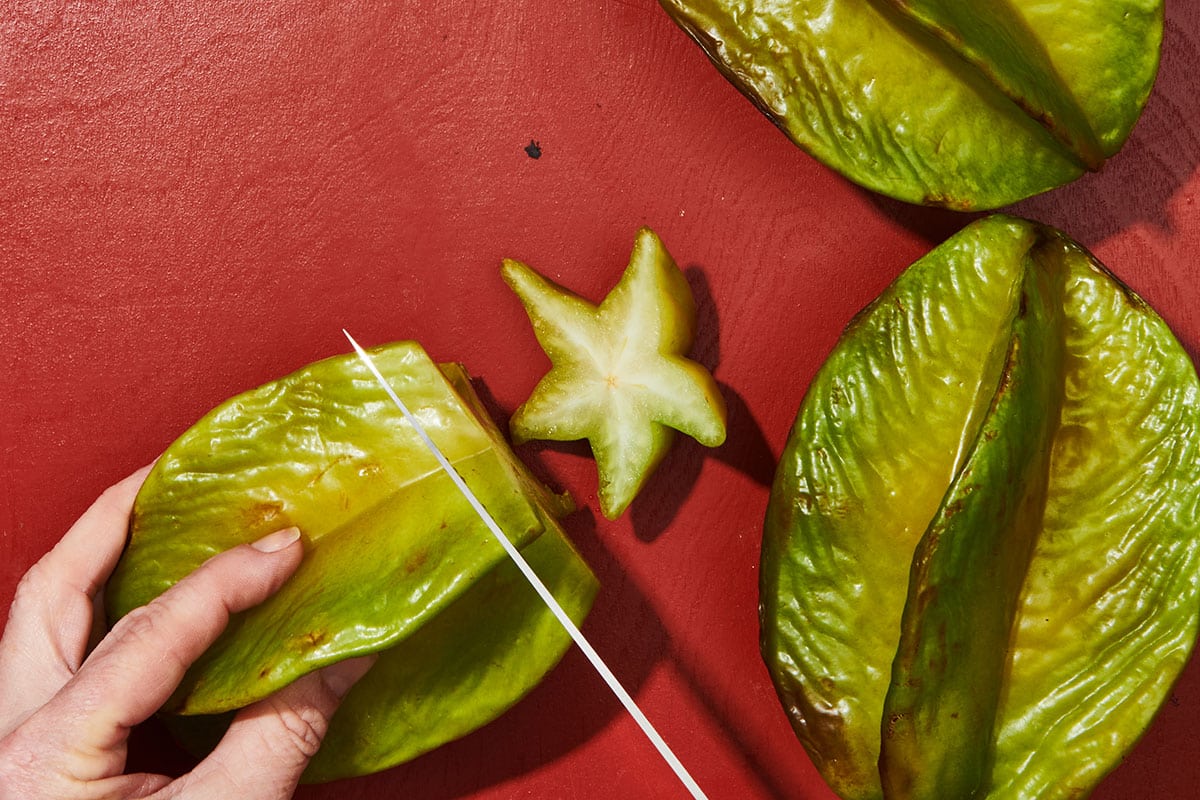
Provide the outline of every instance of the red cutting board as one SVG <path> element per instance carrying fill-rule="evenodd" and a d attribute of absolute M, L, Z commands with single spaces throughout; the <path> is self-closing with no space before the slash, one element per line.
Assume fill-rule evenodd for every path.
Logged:
<path fill-rule="evenodd" d="M 585 630 L 712 798 L 831 798 L 788 726 L 756 650 L 759 533 L 773 470 L 806 385 L 849 319 L 914 259 L 969 220 L 962 215 L 901 205 L 859 190 L 796 149 L 727 82 L 652 0 L 529 2 L 168 3 L 141 3 L 0 3 L 0 602 L 6 608 L 18 579 L 103 488 L 150 460 L 204 412 L 227 397 L 346 348 L 342 326 L 366 344 L 413 337 L 437 359 L 461 361 L 481 382 L 499 419 L 508 417 L 548 366 L 518 303 L 499 278 L 500 259 L 516 257 L 596 301 L 620 276 L 639 225 L 654 227 L 689 277 L 698 297 L 700 330 L 694 356 L 712 368 L 729 401 L 729 442 L 716 451 L 679 443 L 625 519 L 608 523 L 596 511 L 594 466 L 580 446 L 522 447 L 518 453 L 584 506 L 567 526 L 605 585 Z M 1194 356 L 1200 347 L 1200 91 L 1200 6 L 1171 2 L 1158 87 L 1128 146 L 1101 172 L 1015 209 L 1060 227 L 1089 247 L 1162 313 Z M 366 778 L 300 790 L 300 798 L 672 798 L 684 792 L 576 652 L 529 697 L 495 724 L 408 765 Z M 1194 797 L 1200 782 L 1200 663 L 1193 663 L 1144 741 L 1093 796 L 1099 800 Z M 135 738 L 131 756 L 141 768 L 182 769 L 187 761 L 152 728 Z"/>

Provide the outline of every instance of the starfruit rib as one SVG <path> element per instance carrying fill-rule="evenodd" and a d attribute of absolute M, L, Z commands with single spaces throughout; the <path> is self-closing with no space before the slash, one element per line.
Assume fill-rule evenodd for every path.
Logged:
<path fill-rule="evenodd" d="M 1041 255 L 1066 273 L 1066 391 L 1060 427 L 1053 449 L 1045 522 L 1023 590 L 1011 648 L 997 734 L 993 798 L 1067 800 L 1083 795 L 1117 765 L 1142 735 L 1193 652 L 1200 615 L 1200 385 L 1192 361 L 1161 318 L 1081 247 L 1056 234 L 1053 248 L 1042 248 Z"/>
<path fill-rule="evenodd" d="M 1164 9 L 1164 0 L 1009 0 L 1012 7 L 1028 27 L 1036 31 L 1056 72 L 1072 90 L 1107 156 L 1115 155 L 1128 138 L 1150 94 L 1158 71 L 1162 48 Z"/>
<path fill-rule="evenodd" d="M 319 782 L 376 771 L 404 762 L 462 735 L 499 716 L 534 688 L 571 647 L 570 637 L 510 560 L 499 564 L 413 636 L 381 654 L 378 663 L 349 694 L 332 721 L 325 743 L 305 772 L 304 782 Z M 558 524 L 546 515 L 547 530 L 521 552 L 576 625 L 582 625 L 599 585 Z"/>
<path fill-rule="evenodd" d="M 945 45 L 1013 102 L 1015 106 L 1043 126 L 1088 169 L 1097 171 L 1104 162 L 1106 154 L 1075 96 L 1051 62 L 1045 46 L 1014 7 L 1013 0 L 966 5 L 959 0 L 881 0 L 915 21 L 927 32 L 941 40 Z"/>
<path fill-rule="evenodd" d="M 806 392 L 777 473 L 764 530 L 761 586 L 762 652 L 795 731 L 821 773 L 841 797 L 863 800 L 881 797 L 877 765 L 880 748 L 880 718 L 897 644 L 912 551 L 941 503 L 946 488 L 967 453 L 994 394 L 1017 309 L 1020 264 L 1037 237 L 1026 224 L 999 216 L 969 227 L 912 266 L 852 322 Z"/>
<path fill-rule="evenodd" d="M 883 711 L 880 769 L 884 796 L 892 800 L 935 800 L 981 796 L 989 785 L 997 714 L 1006 675 L 1006 655 L 1022 586 L 1044 514 L 1051 442 L 1056 431 L 1062 399 L 1062 273 L 1041 269 L 1035 249 L 1026 257 L 1019 314 L 1014 324 L 1007 356 L 991 406 L 966 461 L 950 485 L 942 504 L 914 552 L 899 641 Z M 987 602 L 980 602 L 980 591 L 987 589 Z"/>

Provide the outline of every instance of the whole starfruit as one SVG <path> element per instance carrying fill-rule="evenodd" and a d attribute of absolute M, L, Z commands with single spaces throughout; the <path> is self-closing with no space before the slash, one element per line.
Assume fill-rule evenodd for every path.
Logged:
<path fill-rule="evenodd" d="M 224 635 L 191 667 L 166 710 L 181 715 L 218 715 L 261 699 L 305 673 L 350 656 L 380 653 L 370 672 L 348 693 L 304 779 L 318 781 L 382 770 L 465 734 L 497 716 L 535 686 L 571 644 L 567 636 L 358 357 L 349 354 L 325 360 L 223 403 L 182 435 L 158 460 L 135 501 L 128 546 L 106 589 L 110 621 L 151 600 L 216 553 L 291 524 L 301 528 L 306 554 L 298 570 L 275 596 L 232 619 Z M 597 582 L 554 520 L 571 506 L 536 482 L 506 446 L 458 365 L 435 365 L 416 343 L 403 342 L 374 349 L 372 359 L 574 620 L 581 623 L 595 596 Z M 198 741 L 224 718 L 188 717 L 171 722 L 185 740 Z"/>
<path fill-rule="evenodd" d="M 1163 0 L 1011 0 L 967 3 L 959 0 L 659 0 L 667 12 L 702 47 L 717 67 L 800 147 L 860 185 L 902 200 L 964 210 L 993 208 L 1054 188 L 1096 168 L 1122 148 L 1147 99 L 1157 73 L 1163 26 Z"/>
<path fill-rule="evenodd" d="M 1121 759 L 1148 726 L 1192 652 L 1200 614 L 1200 386 L 1191 360 L 1162 320 L 1081 247 L 1057 231 L 1024 220 L 995 216 L 970 225 L 912 266 L 853 321 L 807 390 L 776 475 L 763 538 L 761 586 L 762 652 L 794 730 L 829 784 L 842 798 L 1077 798 L 1085 796 Z"/>

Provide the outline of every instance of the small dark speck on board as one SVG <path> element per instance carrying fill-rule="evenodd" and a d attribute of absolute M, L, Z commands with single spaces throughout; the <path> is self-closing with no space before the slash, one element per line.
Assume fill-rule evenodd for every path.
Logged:
<path fill-rule="evenodd" d="M 542 153 L 540 145 L 537 141 L 531 139 L 528 145 L 524 147 L 524 150 L 529 157 L 536 160 L 541 157 Z"/>

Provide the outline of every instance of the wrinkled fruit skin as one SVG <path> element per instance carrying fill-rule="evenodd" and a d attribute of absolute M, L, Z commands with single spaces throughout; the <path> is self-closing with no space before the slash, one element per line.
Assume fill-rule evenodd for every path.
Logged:
<path fill-rule="evenodd" d="M 1147 99 L 1157 72 L 1163 21 L 1163 0 L 1011 0 L 1001 3 L 964 3 L 959 0 L 659 0 L 670 16 L 699 44 L 722 73 L 803 149 L 858 184 L 901 200 L 964 210 L 995 208 L 1067 183 L 1087 170 L 1097 169 L 1123 146 Z"/>
<path fill-rule="evenodd" d="M 598 467 L 600 511 L 609 519 L 616 519 L 627 508 L 669 450 L 678 430 L 710 448 L 723 444 L 726 434 L 726 406 L 715 379 L 704 366 L 686 357 L 695 336 L 695 304 L 687 280 L 653 230 L 639 229 L 629 263 L 619 282 L 598 306 L 551 282 L 527 266 L 511 259 L 504 262 L 501 275 L 523 304 L 540 344 L 553 365 L 509 421 L 515 443 L 537 439 L 563 441 L 587 438 Z"/>
<path fill-rule="evenodd" d="M 1159 316 L 1080 247 L 1055 230 L 997 215 L 970 225 L 907 270 L 849 326 L 804 397 L 772 489 L 763 539 L 761 593 L 762 652 L 793 728 L 831 787 L 843 798 L 1074 798 L 1086 796 L 1136 742 L 1166 697 L 1194 647 L 1200 613 L 1200 385 L 1190 359 Z"/>
<path fill-rule="evenodd" d="M 106 589 L 110 622 L 148 602 L 215 553 L 289 525 L 299 526 L 305 539 L 305 560 L 281 590 L 263 604 L 234 617 L 225 632 L 189 671 L 165 710 L 183 715 L 170 723 L 186 741 L 210 745 L 228 719 L 220 715 L 263 698 L 301 675 L 347 657 L 379 652 L 377 664 L 348 694 L 304 779 L 316 781 L 376 771 L 413 757 L 492 720 L 535 686 L 568 648 L 570 640 L 357 356 L 333 357 L 225 402 L 184 433 L 159 459 L 134 503 L 129 544 Z M 577 623 L 586 615 L 598 587 L 594 578 L 554 520 L 570 508 L 569 500 L 552 495 L 525 471 L 483 411 L 461 366 L 434 364 L 416 343 L 404 342 L 373 349 L 374 361 L 463 477 Z"/>

